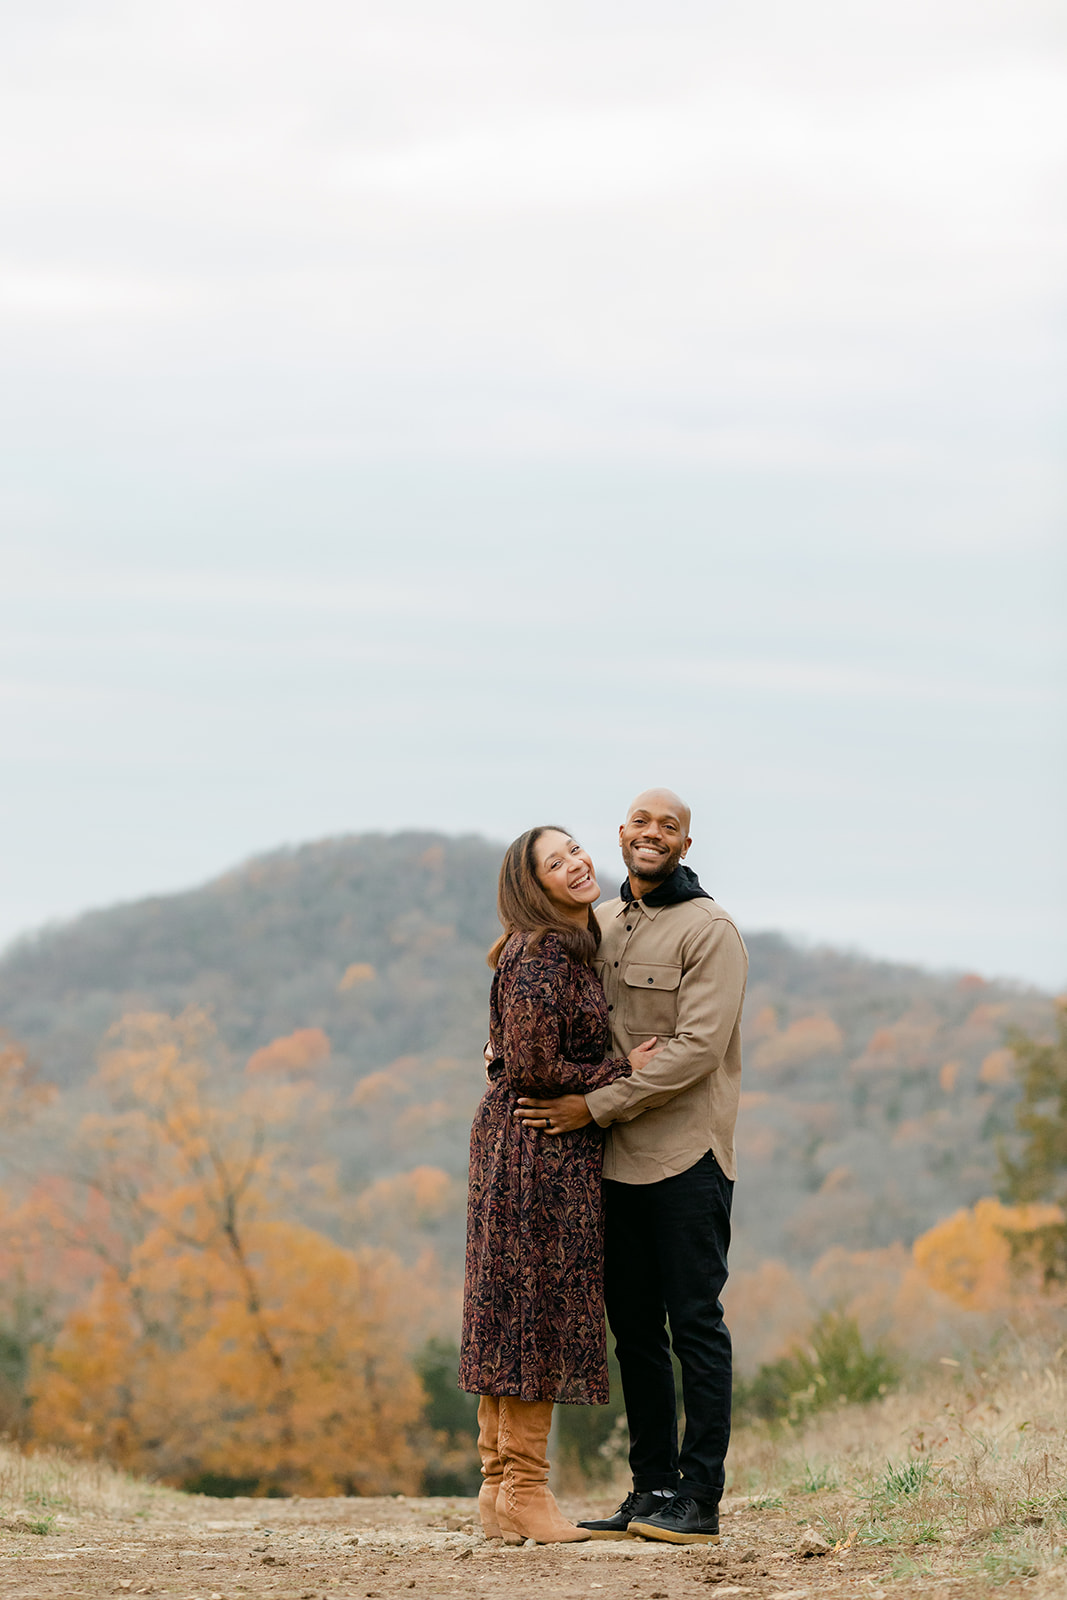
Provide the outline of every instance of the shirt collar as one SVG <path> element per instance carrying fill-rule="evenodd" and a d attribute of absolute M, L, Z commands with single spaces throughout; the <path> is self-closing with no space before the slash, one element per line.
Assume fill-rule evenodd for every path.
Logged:
<path fill-rule="evenodd" d="M 621 899 L 619 908 L 616 914 L 617 918 L 621 918 L 637 910 L 652 921 L 666 908 L 662 906 L 647 907 L 642 900 L 626 901 Z"/>

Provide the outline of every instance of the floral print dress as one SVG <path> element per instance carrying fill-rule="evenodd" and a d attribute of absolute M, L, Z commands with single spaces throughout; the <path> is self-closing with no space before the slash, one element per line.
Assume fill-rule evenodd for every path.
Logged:
<path fill-rule="evenodd" d="M 569 957 L 557 935 L 548 934 L 534 955 L 526 955 L 526 936 L 514 933 L 505 946 L 493 981 L 490 1003 L 491 1083 L 475 1115 L 471 1136 L 465 1288 L 459 1387 L 472 1393 L 578 1403 L 606 1403 L 609 1397 L 604 1328 L 601 1187 L 603 1132 L 595 1123 L 557 1137 L 529 1128 L 511 1116 L 519 1096 L 545 1098 L 590 1091 L 631 1073 L 627 1059 L 604 1059 L 609 1040 L 607 1007 L 598 979 L 590 969 Z"/>

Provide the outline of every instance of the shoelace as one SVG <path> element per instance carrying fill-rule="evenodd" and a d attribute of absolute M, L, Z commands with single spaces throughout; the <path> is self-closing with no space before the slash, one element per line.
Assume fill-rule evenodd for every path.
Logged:
<path fill-rule="evenodd" d="M 656 1514 L 661 1517 L 668 1516 L 673 1520 L 683 1521 L 691 1507 L 699 1510 L 692 1498 L 681 1496 L 676 1496 L 666 1503 L 663 1510 Z"/>

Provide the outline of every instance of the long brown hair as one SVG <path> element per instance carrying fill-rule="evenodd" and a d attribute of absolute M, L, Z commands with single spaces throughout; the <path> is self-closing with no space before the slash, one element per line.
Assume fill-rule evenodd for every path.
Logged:
<path fill-rule="evenodd" d="M 570 839 L 569 831 L 555 825 L 542 825 L 529 830 L 513 842 L 505 852 L 498 880 L 497 911 L 504 931 L 487 953 L 488 964 L 495 969 L 507 940 L 517 931 L 526 934 L 527 954 L 534 954 L 549 933 L 557 935 L 568 954 L 583 964 L 589 965 L 600 943 L 600 930 L 591 906 L 588 911 L 588 928 L 581 928 L 561 915 L 537 877 L 534 850 L 543 833 L 555 831 Z"/>

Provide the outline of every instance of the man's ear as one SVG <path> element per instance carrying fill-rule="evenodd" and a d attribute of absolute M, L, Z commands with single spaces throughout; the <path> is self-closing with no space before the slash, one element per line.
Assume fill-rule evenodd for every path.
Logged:
<path fill-rule="evenodd" d="M 625 824 L 620 824 L 618 831 L 618 841 L 621 847 L 623 841 L 623 837 Z"/>
<path fill-rule="evenodd" d="M 687 854 L 692 842 L 691 837 L 687 837 L 684 842 L 680 859 L 684 859 Z"/>

